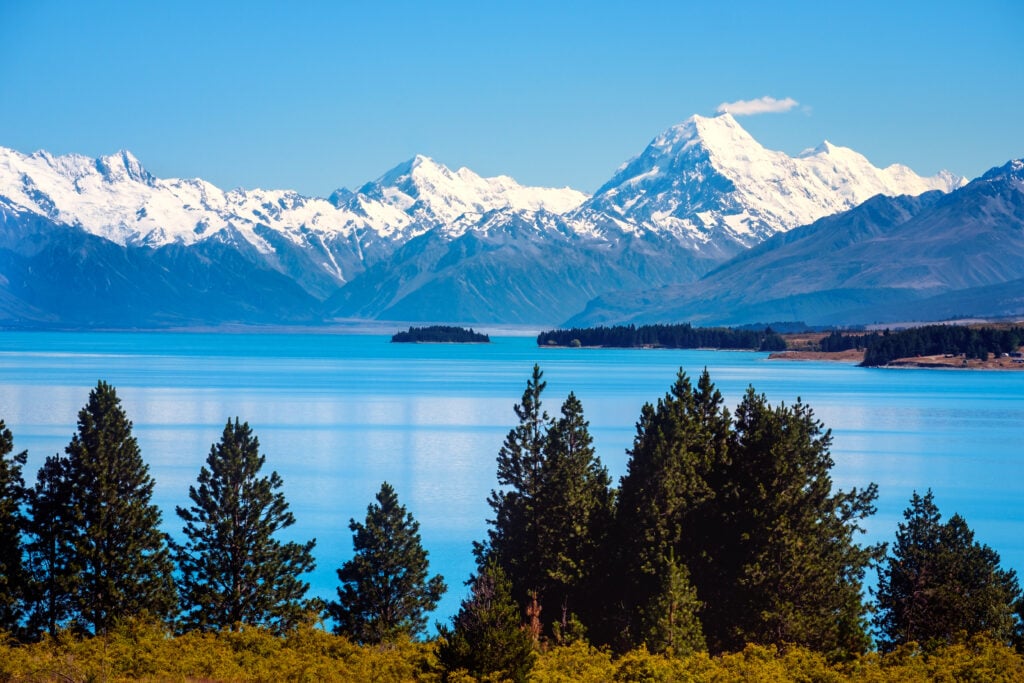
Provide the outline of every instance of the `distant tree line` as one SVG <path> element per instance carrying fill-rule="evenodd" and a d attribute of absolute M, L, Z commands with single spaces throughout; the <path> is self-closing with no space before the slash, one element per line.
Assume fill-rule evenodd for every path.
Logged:
<path fill-rule="evenodd" d="M 802 321 L 776 321 L 768 323 L 759 322 L 757 323 L 749 323 L 736 326 L 735 329 L 750 330 L 760 331 L 768 327 L 781 334 L 793 334 L 820 331 L 826 331 L 831 328 L 819 326 L 810 326 Z"/>
<path fill-rule="evenodd" d="M 819 344 L 821 352 L 833 353 L 850 350 L 864 350 L 875 340 L 881 337 L 881 334 L 876 332 L 859 334 L 850 334 L 834 330 L 827 336 L 822 338 Z"/>
<path fill-rule="evenodd" d="M 797 648 L 833 663 L 854 662 L 874 644 L 884 653 L 910 647 L 937 654 L 977 636 L 1005 648 L 1024 646 L 1021 591 L 1015 573 L 1001 568 L 998 553 L 978 542 L 962 516 L 942 520 L 931 492 L 913 496 L 892 548 L 857 543 L 865 520 L 875 512 L 876 486 L 837 491 L 831 481 L 830 433 L 805 403 L 772 405 L 751 387 L 730 413 L 706 370 L 695 384 L 681 370 L 666 395 L 641 410 L 625 474 L 615 487 L 596 453 L 580 400 L 571 392 L 553 417 L 543 407 L 544 375 L 536 365 L 515 411 L 517 421 L 497 454 L 497 488 L 490 493 L 487 537 L 473 546 L 478 568 L 451 624 L 439 624 L 431 653 L 410 654 L 422 662 L 434 657 L 442 680 L 528 680 L 549 651 L 571 652 L 596 666 L 615 652 L 624 667 L 679 661 L 702 651 L 719 657 L 757 647 Z M 125 623 L 158 623 L 184 639 L 195 633 L 263 632 L 353 660 L 309 633 L 310 619 L 331 618 L 335 632 L 356 645 L 404 644 L 424 633 L 428 615 L 447 588 L 442 577 L 430 574 L 417 523 L 385 481 L 362 522 L 350 520 L 355 555 L 340 567 L 336 601 L 306 598 L 315 542 L 281 542 L 278 533 L 294 523 L 276 473 L 260 474 L 266 461 L 248 424 L 229 420 L 189 492 L 190 505 L 176 510 L 184 525 L 180 543 L 159 532 L 160 512 L 151 502 L 153 484 L 114 388 L 100 381 L 79 415 L 78 429 L 64 453 L 46 459 L 32 488 L 23 481 L 26 453 L 13 454 L 13 435 L 0 421 L 0 627 L 23 643 L 69 631 L 84 637 L 119 638 Z M 865 602 L 864 577 L 871 568 L 879 573 L 874 605 Z M 647 680 L 640 670 L 615 679 Z"/>
<path fill-rule="evenodd" d="M 702 328 L 686 323 L 671 325 L 662 324 L 637 326 L 632 325 L 624 326 L 561 329 L 543 332 L 538 335 L 537 342 L 539 346 L 576 346 L 622 348 L 654 347 L 686 349 L 706 348 L 725 349 L 747 349 L 765 351 L 786 350 L 785 340 L 770 327 L 758 330 L 721 327 Z"/>
<path fill-rule="evenodd" d="M 930 325 L 895 331 L 876 332 L 861 334 L 846 334 L 835 330 L 821 340 L 820 347 L 823 352 L 835 352 L 852 349 L 865 349 L 864 367 L 882 366 L 900 358 L 945 354 L 963 355 L 967 358 L 986 360 L 992 355 L 1016 352 L 1024 342 L 1024 327 L 971 327 L 959 325 Z"/>
<path fill-rule="evenodd" d="M 408 331 L 395 333 L 390 340 L 394 343 L 413 343 L 417 342 L 430 343 L 452 342 L 457 343 L 490 343 L 489 335 L 476 332 L 471 328 L 467 329 L 462 327 L 437 325 L 424 327 L 410 327 Z"/>

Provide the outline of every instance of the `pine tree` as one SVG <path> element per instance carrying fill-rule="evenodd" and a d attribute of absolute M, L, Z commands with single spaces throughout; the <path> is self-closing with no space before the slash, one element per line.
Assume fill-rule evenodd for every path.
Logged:
<path fill-rule="evenodd" d="M 702 545 L 717 534 L 706 526 L 713 518 L 709 511 L 715 494 L 711 481 L 713 471 L 726 456 L 729 416 L 721 406 L 722 401 L 705 370 L 695 391 L 688 377 L 681 369 L 671 390 L 654 406 L 647 404 L 643 407 L 625 475 L 622 479 L 617 509 L 616 529 L 621 597 L 618 601 L 621 620 L 616 645 L 626 648 L 645 642 L 645 635 L 657 631 L 657 617 L 647 609 L 663 592 L 664 577 L 671 573 L 675 562 L 688 570 L 675 578 L 677 583 L 702 570 L 707 561 Z M 678 594 L 686 594 L 691 589 L 678 585 Z M 649 649 L 656 650 L 659 643 L 647 642 Z M 691 606 L 697 603 L 682 601 Z"/>
<path fill-rule="evenodd" d="M 540 493 L 545 454 L 544 449 L 551 420 L 542 407 L 541 396 L 546 386 L 539 366 L 535 365 L 520 404 L 513 406 L 520 423 L 508 433 L 497 458 L 497 480 L 501 489 L 491 492 L 488 502 L 494 513 L 486 544 L 476 544 L 474 551 L 481 568 L 491 559 L 502 568 L 512 585 L 512 597 L 518 605 L 525 605 L 531 592 L 536 592 L 544 582 L 544 569 L 535 560 L 535 550 L 538 545 L 542 521 L 536 500 Z"/>
<path fill-rule="evenodd" d="M 453 619 L 451 629 L 438 623 L 439 642 L 437 652 L 438 660 L 448 675 L 463 670 L 479 680 L 509 680 L 519 683 L 526 681 L 534 661 L 532 640 L 529 634 L 521 625 L 520 609 L 511 596 L 511 584 L 500 567 L 495 562 L 487 562 L 476 576 L 470 579 L 471 595 L 461 603 L 460 609 Z"/>
<path fill-rule="evenodd" d="M 562 405 L 559 419 L 552 420 L 542 408 L 542 394 L 546 386 L 540 368 L 535 365 L 521 402 L 514 407 L 520 423 L 510 431 L 498 455 L 497 479 L 501 489 L 492 492 L 489 501 L 495 515 L 488 533 L 488 544 L 476 546 L 479 566 L 491 560 L 500 566 L 509 580 L 513 598 L 522 610 L 537 638 L 558 628 L 562 634 L 581 616 L 587 626 L 594 624 L 600 611 L 591 596 L 600 591 L 607 568 L 601 556 L 612 519 L 613 506 L 609 475 L 595 454 L 581 402 L 571 393 Z"/>
<path fill-rule="evenodd" d="M 303 599 L 309 585 L 299 577 L 315 568 L 312 552 L 316 541 L 283 543 L 274 537 L 279 532 L 295 523 L 281 489 L 283 482 L 277 472 L 259 476 L 266 459 L 259 451 L 259 443 L 248 423 L 232 422 L 228 420 L 219 443 L 213 445 L 198 478 L 198 487 L 190 486 L 189 496 L 193 504 L 188 508 L 177 507 L 176 513 L 186 523 L 182 531 L 187 542 L 175 548 L 180 571 L 179 588 L 182 606 L 182 625 L 187 629 L 212 630 L 237 627 L 242 624 L 263 626 L 281 632 L 293 627 L 313 606 Z"/>
<path fill-rule="evenodd" d="M 28 594 L 28 573 L 24 563 L 25 539 L 27 521 L 23 513 L 23 508 L 27 500 L 27 491 L 21 470 L 27 461 L 27 452 L 23 451 L 8 458 L 13 450 L 13 436 L 4 421 L 0 419 L 0 632 L 13 633 L 20 628 Z"/>
<path fill-rule="evenodd" d="M 80 576 L 72 543 L 77 534 L 73 516 L 72 491 L 67 457 L 55 455 L 47 458 L 38 473 L 36 485 L 28 492 L 28 540 L 26 544 L 26 557 L 31 578 L 29 586 L 29 609 L 27 630 L 32 637 L 44 632 L 55 636 L 58 629 L 69 622 L 73 613 L 72 596 L 76 594 Z"/>
<path fill-rule="evenodd" d="M 558 626 L 559 632 L 564 633 L 574 618 L 582 618 L 585 627 L 595 625 L 605 608 L 592 599 L 603 591 L 607 567 L 603 559 L 613 514 L 613 499 L 610 476 L 595 453 L 582 405 L 574 393 L 570 393 L 561 407 L 559 418 L 552 423 L 547 434 L 541 480 L 536 499 L 540 522 L 534 562 L 544 571 L 538 589 L 538 600 L 549 606 L 546 623 Z"/>
<path fill-rule="evenodd" d="M 701 606 L 687 569 L 675 560 L 674 553 L 670 552 L 670 556 L 664 560 L 659 589 L 643 609 L 643 622 L 646 628 L 643 639 L 650 650 L 683 656 L 706 649 L 702 626 L 697 616 Z"/>
<path fill-rule="evenodd" d="M 714 650 L 741 648 L 747 642 L 766 644 L 795 643 L 837 656 L 864 651 L 868 645 L 866 608 L 861 598 L 865 570 L 883 552 L 880 546 L 860 547 L 854 537 L 863 531 L 859 523 L 875 511 L 876 486 L 845 492 L 832 490 L 830 453 L 831 435 L 805 404 L 771 406 L 750 387 L 737 409 L 727 464 L 717 486 L 719 493 L 715 506 L 721 543 L 715 552 L 719 572 L 708 585 L 697 584 L 706 605 L 703 615 L 705 629 Z"/>
<path fill-rule="evenodd" d="M 160 618 L 170 617 L 176 606 L 173 572 L 166 536 L 159 528 L 161 517 L 159 509 L 150 503 L 154 485 L 131 431 L 132 427 L 112 386 L 100 380 L 78 417 L 78 430 L 67 447 L 66 480 L 72 538 L 59 541 L 68 544 L 71 554 L 67 565 L 78 573 L 72 598 L 73 615 L 80 625 L 94 633 L 105 633 L 117 618 L 146 614 Z"/>
<path fill-rule="evenodd" d="M 962 637 L 985 633 L 1008 644 L 1019 638 L 1021 624 L 1017 612 L 1021 605 L 1021 592 L 1015 572 L 1001 569 L 999 555 L 989 547 L 975 541 L 973 533 L 960 515 L 953 515 L 944 525 L 930 489 L 924 496 L 914 493 L 897 532 L 895 545 L 879 571 L 877 598 L 878 612 L 874 621 L 879 633 L 879 645 L 883 652 L 913 641 L 930 648 L 954 642 Z"/>
<path fill-rule="evenodd" d="M 700 495 L 687 515 L 683 542 L 676 548 L 675 560 L 688 568 L 690 579 L 694 584 L 704 607 L 721 598 L 715 591 L 722 579 L 722 567 L 728 556 L 728 548 L 724 547 L 724 530 L 719 510 L 723 493 L 727 487 L 728 469 L 732 462 L 731 443 L 733 418 L 724 406 L 724 401 L 705 367 L 698 381 L 693 396 L 692 415 L 688 425 L 689 441 L 687 449 L 696 464 L 696 473 L 703 482 L 704 488 L 699 488 Z"/>
<path fill-rule="evenodd" d="M 358 643 L 378 643 L 402 636 L 411 637 L 423 632 L 427 621 L 425 613 L 433 610 L 447 588 L 440 574 L 428 579 L 427 553 L 421 545 L 418 522 L 399 504 L 396 491 L 385 481 L 376 496 L 377 503 L 368 506 L 365 525 L 351 519 L 349 527 L 353 533 L 355 556 L 337 571 L 342 586 L 338 589 L 338 601 L 328 604 L 328 615 L 337 621 L 336 633 L 348 635 Z"/>

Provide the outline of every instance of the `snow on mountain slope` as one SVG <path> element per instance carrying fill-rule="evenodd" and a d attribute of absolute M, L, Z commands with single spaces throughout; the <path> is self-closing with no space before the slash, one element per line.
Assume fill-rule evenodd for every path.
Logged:
<path fill-rule="evenodd" d="M 422 156 L 391 171 L 359 194 L 340 191 L 330 199 L 310 198 L 285 190 L 222 190 L 202 179 L 158 179 L 149 174 L 129 151 L 95 159 L 77 155 L 55 157 L 43 151 L 28 156 L 0 147 L 0 197 L 14 209 L 44 215 L 56 222 L 74 225 L 119 244 L 158 246 L 171 243 L 193 244 L 232 227 L 264 255 L 275 250 L 259 230 L 262 225 L 302 246 L 311 232 L 325 238 L 376 238 L 401 243 L 427 230 L 452 223 L 463 214 L 509 208 L 528 210 L 546 209 L 560 213 L 582 202 L 587 196 L 574 190 L 523 187 L 507 176 L 485 179 L 464 168 L 454 172 Z"/>
<path fill-rule="evenodd" d="M 453 171 L 425 156 L 419 155 L 395 167 L 376 180 L 360 187 L 359 194 L 405 212 L 425 229 L 449 226 L 467 214 L 482 214 L 496 210 L 545 211 L 557 214 L 562 214 L 578 206 L 587 198 L 586 194 L 570 188 L 543 188 L 522 186 L 509 176 L 483 178 L 465 167 Z"/>
<path fill-rule="evenodd" d="M 743 246 L 751 246 L 774 234 L 853 207 L 875 195 L 917 195 L 934 188 L 947 192 L 964 184 L 964 179 L 946 172 L 930 178 L 922 178 L 905 166 L 894 165 L 884 169 L 876 168 L 858 152 L 826 142 L 795 157 L 764 148 L 728 114 L 712 117 L 694 116 L 657 136 L 641 155 L 626 163 L 578 212 L 581 217 L 603 214 L 623 223 L 658 231 L 667 231 L 697 246 L 718 240 L 733 240 Z"/>
<path fill-rule="evenodd" d="M 673 238 L 711 258 L 722 258 L 779 232 L 855 206 L 875 194 L 918 194 L 931 189 L 950 191 L 964 182 L 948 172 L 924 179 L 903 165 L 879 169 L 855 151 L 825 143 L 796 157 L 762 147 L 728 114 L 710 118 L 695 116 L 657 136 L 642 154 L 624 165 L 592 198 L 570 188 L 524 187 L 508 176 L 485 178 L 465 168 L 454 171 L 420 154 L 353 192 L 341 189 L 325 200 L 280 190 L 222 190 L 202 179 L 160 179 L 150 175 L 129 151 L 95 159 L 77 155 L 55 157 L 43 151 L 28 156 L 0 147 L 0 199 L 16 210 L 43 215 L 58 223 L 74 225 L 122 245 L 192 244 L 222 233 L 237 234 L 263 254 L 274 254 L 276 241 L 267 229 L 298 247 L 330 251 L 329 244 L 345 243 L 359 261 L 365 247 L 380 254 L 436 228 L 457 237 L 494 210 L 564 215 L 570 228 L 582 237 L 613 241 L 623 234 L 655 233 Z M 351 278 L 329 257 L 322 264 L 340 283 Z"/>
<path fill-rule="evenodd" d="M 616 324 L 685 319 L 704 325 L 731 325 L 770 320 L 801 320 L 809 324 L 842 324 L 1019 315 L 1024 303 L 1020 285 L 1024 276 L 1024 160 L 1013 160 L 948 194 L 934 191 L 917 196 L 875 196 L 851 210 L 823 218 L 810 225 L 777 236 L 731 260 L 695 282 L 661 288 L 616 293 L 590 302 L 585 312 L 568 322 L 572 325 Z"/>
<path fill-rule="evenodd" d="M 348 234 L 367 223 L 365 218 L 339 209 L 323 199 L 310 199 L 289 191 L 240 190 L 224 191 L 201 179 L 158 179 L 149 174 L 129 151 L 95 159 L 77 155 L 55 157 L 45 152 L 26 155 L 0 148 L 0 193 L 13 208 L 44 215 L 56 222 L 77 226 L 119 244 L 158 246 L 171 243 L 192 244 L 232 227 L 262 253 L 271 253 L 272 247 L 256 232 L 257 225 L 264 225 L 298 241 L 302 227 L 327 234 Z M 382 224 L 409 222 L 401 212 L 381 207 Z"/>

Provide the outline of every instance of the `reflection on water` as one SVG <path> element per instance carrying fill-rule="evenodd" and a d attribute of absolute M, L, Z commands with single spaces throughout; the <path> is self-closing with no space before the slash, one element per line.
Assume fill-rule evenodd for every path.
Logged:
<path fill-rule="evenodd" d="M 751 384 L 774 403 L 802 398 L 833 432 L 834 480 L 843 488 L 879 483 L 879 513 L 869 521 L 869 540 L 890 540 L 913 491 L 932 487 L 943 514 L 963 513 L 981 540 L 999 551 L 1006 565 L 1024 571 L 1024 457 L 1024 374 L 909 370 L 871 370 L 835 364 L 766 362 L 764 354 L 733 352 L 538 349 L 530 338 L 500 338 L 490 345 L 390 345 L 384 337 L 331 335 L 100 334 L 3 333 L 0 337 L 0 415 L 14 432 L 16 449 L 28 448 L 30 478 L 46 456 L 63 450 L 75 429 L 77 413 L 100 377 L 117 387 L 156 483 L 155 499 L 164 511 L 164 527 L 173 535 L 181 531 L 173 508 L 188 504 L 187 492 L 227 419 L 237 416 L 251 424 L 267 457 L 267 467 L 279 471 L 297 523 L 287 534 L 296 541 L 316 536 L 318 567 L 311 580 L 315 594 L 333 598 L 337 567 L 351 555 L 350 518 L 362 519 L 382 480 L 389 480 L 418 522 L 435 571 L 443 572 L 451 589 L 436 614 L 442 619 L 456 610 L 472 567 L 471 542 L 485 537 L 488 492 L 494 485 L 495 454 L 515 420 L 512 405 L 519 399 L 533 364 L 540 362 L 548 382 L 546 409 L 553 415 L 570 389 L 582 400 L 598 452 L 616 480 L 623 474 L 641 405 L 666 393 L 680 366 L 695 378 L 706 366 L 731 409 Z"/>

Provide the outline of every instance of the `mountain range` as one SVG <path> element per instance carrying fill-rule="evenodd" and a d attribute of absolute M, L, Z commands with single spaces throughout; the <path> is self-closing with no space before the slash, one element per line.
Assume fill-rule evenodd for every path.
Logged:
<path fill-rule="evenodd" d="M 645 291 L 612 293 L 593 301 L 571 323 L 578 325 L 683 319 L 701 324 L 740 324 L 752 321 L 803 321 L 817 325 L 1024 316 L 1024 160 L 1014 160 L 946 195 L 935 190 L 918 196 L 875 196 L 855 208 L 775 236 L 715 269 L 697 282 Z"/>
<path fill-rule="evenodd" d="M 455 171 L 420 155 L 355 190 L 340 189 L 323 199 L 281 190 L 222 190 L 203 180 L 154 178 L 128 151 L 96 159 L 76 155 L 24 154 L 0 147 L 0 322 L 10 326 L 150 327 L 239 323 L 315 324 L 350 319 L 554 325 L 569 319 L 597 322 L 669 318 L 743 321 L 778 310 L 818 313 L 816 301 L 849 298 L 848 305 L 822 306 L 820 318 L 868 314 L 877 290 L 901 290 L 900 304 L 972 288 L 1002 286 L 1013 272 L 1015 242 L 1003 260 L 979 256 L 946 263 L 928 251 L 933 267 L 920 270 L 917 233 L 935 224 L 927 212 L 945 205 L 943 244 L 969 233 L 962 226 L 969 202 L 981 202 L 961 177 L 945 172 L 927 179 L 898 164 L 880 170 L 855 151 L 825 142 L 794 157 L 762 147 L 728 114 L 710 118 L 695 116 L 657 136 L 638 156 L 622 165 L 591 197 L 577 190 L 527 187 L 506 176 L 484 178 L 465 168 Z M 864 245 L 848 262 L 862 264 L 861 276 L 839 281 L 829 264 L 835 240 L 861 244 L 868 214 L 874 231 L 890 231 L 889 257 L 908 254 L 899 279 Z M 795 272 L 762 255 L 804 244 L 788 258 L 804 262 Z M 751 297 L 749 269 L 765 269 L 756 279 L 770 296 Z M 795 297 L 809 301 L 805 308 L 766 305 Z M 992 214 L 990 237 L 998 232 L 1005 216 Z M 803 242 L 805 234 L 855 232 Z M 1016 205 L 1006 195 L 1004 209 L 1017 221 Z"/>

